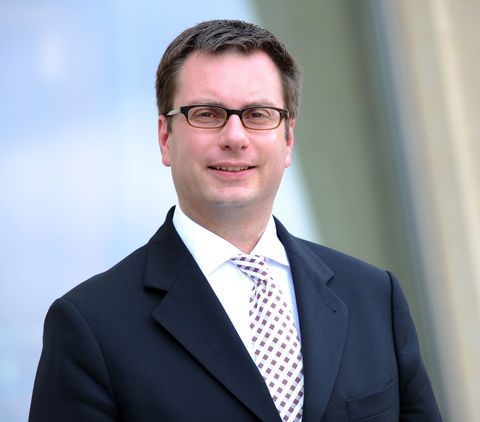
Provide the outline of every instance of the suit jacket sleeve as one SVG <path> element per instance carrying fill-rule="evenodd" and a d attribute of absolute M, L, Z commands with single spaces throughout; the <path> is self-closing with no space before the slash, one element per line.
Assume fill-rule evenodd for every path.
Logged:
<path fill-rule="evenodd" d="M 86 321 L 71 302 L 65 299 L 59 299 L 52 304 L 46 318 L 44 330 L 43 347 L 33 391 L 29 422 L 83 421 L 100 422 L 110 422 L 118 420 L 113 396 L 113 392 L 107 369 L 97 342 Z"/>
<path fill-rule="evenodd" d="M 421 357 L 417 335 L 409 310 L 407 302 L 403 294 L 397 279 L 389 272 L 392 285 L 392 305 L 394 336 L 397 355 L 399 379 L 400 413 L 400 421 L 405 422 L 436 421 L 442 421 L 426 370 Z"/>

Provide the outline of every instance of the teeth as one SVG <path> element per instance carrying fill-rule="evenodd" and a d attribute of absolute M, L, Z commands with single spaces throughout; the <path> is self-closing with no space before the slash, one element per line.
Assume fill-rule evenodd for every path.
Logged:
<path fill-rule="evenodd" d="M 215 166 L 214 169 L 226 171 L 230 171 L 232 172 L 246 170 L 250 167 L 246 166 L 240 167 L 229 167 L 219 166 Z"/>

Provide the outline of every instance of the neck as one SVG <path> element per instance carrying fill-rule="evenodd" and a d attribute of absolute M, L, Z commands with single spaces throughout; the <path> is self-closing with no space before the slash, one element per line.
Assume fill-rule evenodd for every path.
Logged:
<path fill-rule="evenodd" d="M 249 254 L 254 248 L 263 234 L 268 223 L 271 214 L 271 210 L 267 213 L 260 213 L 250 207 L 243 209 L 227 207 L 218 207 L 206 213 L 194 212 L 185 208 L 180 204 L 182 210 L 187 216 L 198 224 L 221 237 L 236 247 L 244 253 Z"/>

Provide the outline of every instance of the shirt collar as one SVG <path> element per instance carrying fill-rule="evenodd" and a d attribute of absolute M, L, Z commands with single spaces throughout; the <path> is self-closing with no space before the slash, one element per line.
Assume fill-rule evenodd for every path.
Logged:
<path fill-rule="evenodd" d="M 251 253 L 251 254 L 264 256 L 268 259 L 273 260 L 282 265 L 289 267 L 289 262 L 283 245 L 280 241 L 277 236 L 276 226 L 274 220 L 271 215 L 265 230 L 259 241 Z"/>
<path fill-rule="evenodd" d="M 201 226 L 186 216 L 179 206 L 176 205 L 173 218 L 173 223 L 176 230 L 202 271 L 206 276 L 232 257 L 242 252 L 232 244 L 210 231 Z M 268 259 L 273 260 L 289 268 L 288 259 L 284 248 L 277 236 L 275 222 L 271 215 L 265 230 L 259 241 L 251 253 L 264 256 Z"/>

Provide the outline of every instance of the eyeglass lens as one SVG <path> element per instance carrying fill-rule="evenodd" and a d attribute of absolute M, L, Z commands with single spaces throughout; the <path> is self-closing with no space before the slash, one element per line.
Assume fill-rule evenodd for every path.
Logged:
<path fill-rule="evenodd" d="M 188 121 L 193 126 L 205 128 L 214 128 L 223 126 L 227 119 L 228 115 L 226 110 L 220 107 L 198 106 L 190 109 L 188 115 Z M 272 108 L 262 107 L 257 108 L 250 108 L 243 111 L 241 117 L 244 126 L 254 129 L 272 129 L 279 126 L 281 115 L 279 111 Z"/>

